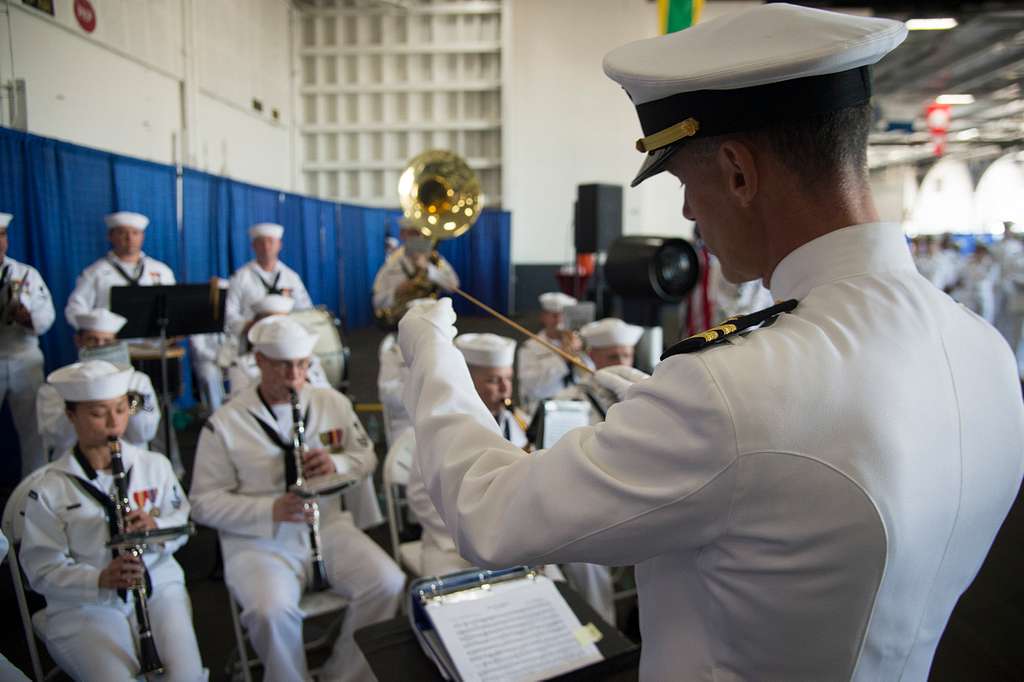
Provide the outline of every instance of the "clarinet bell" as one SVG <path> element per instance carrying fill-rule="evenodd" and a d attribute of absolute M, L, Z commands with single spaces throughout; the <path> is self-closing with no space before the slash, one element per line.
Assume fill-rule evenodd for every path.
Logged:
<path fill-rule="evenodd" d="M 139 648 L 141 668 L 140 675 L 147 675 L 153 674 L 158 675 L 164 673 L 164 667 L 162 662 L 159 657 L 156 646 L 151 634 L 139 638 Z"/>
<path fill-rule="evenodd" d="M 324 563 L 321 561 L 314 561 L 312 564 L 312 580 L 311 591 L 318 592 L 324 591 L 330 588 L 330 584 L 326 574 Z"/>

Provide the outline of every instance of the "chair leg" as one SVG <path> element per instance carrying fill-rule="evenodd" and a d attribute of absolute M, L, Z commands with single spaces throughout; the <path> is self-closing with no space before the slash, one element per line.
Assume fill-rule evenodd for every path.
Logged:
<path fill-rule="evenodd" d="M 252 682 L 252 677 L 248 657 L 247 642 L 240 621 L 239 607 L 229 589 L 228 594 L 231 614 L 240 664 L 243 678 L 245 682 Z"/>
<path fill-rule="evenodd" d="M 45 678 L 42 669 L 41 661 L 37 647 L 35 634 L 31 621 L 31 616 L 29 612 L 16 549 L 10 553 L 8 558 L 19 609 L 21 613 L 23 626 L 32 664 L 34 679 L 38 682 L 44 682 Z"/>

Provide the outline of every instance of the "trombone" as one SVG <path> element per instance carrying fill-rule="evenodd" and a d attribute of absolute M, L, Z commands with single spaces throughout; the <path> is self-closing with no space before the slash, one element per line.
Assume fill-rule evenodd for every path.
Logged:
<path fill-rule="evenodd" d="M 438 241 L 456 238 L 468 231 L 479 217 L 484 203 L 476 176 L 463 159 L 452 152 L 441 150 L 431 150 L 422 153 L 412 159 L 399 178 L 398 188 L 405 224 L 417 229 L 423 237 L 431 240 L 436 248 Z M 456 287 L 450 290 L 528 337 L 535 340 L 582 371 L 592 373 L 592 369 L 576 357 L 522 326 L 466 292 Z M 397 302 L 395 307 L 385 313 L 396 321 L 405 310 L 409 300 Z"/>

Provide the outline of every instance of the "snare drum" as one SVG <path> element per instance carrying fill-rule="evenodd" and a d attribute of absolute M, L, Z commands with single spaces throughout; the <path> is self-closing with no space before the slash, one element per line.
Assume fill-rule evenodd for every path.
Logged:
<path fill-rule="evenodd" d="M 137 370 L 147 374 L 150 378 L 157 396 L 162 394 L 163 384 L 161 366 L 161 353 L 159 348 L 147 345 L 129 344 L 129 353 L 132 366 Z M 184 348 L 178 345 L 167 346 L 168 394 L 173 397 L 181 397 L 182 391 L 182 359 L 185 353 Z"/>
<path fill-rule="evenodd" d="M 329 383 L 336 388 L 341 388 L 346 375 L 346 359 L 338 322 L 326 308 L 321 306 L 316 308 L 292 312 L 289 316 L 294 320 L 299 322 L 308 332 L 319 335 L 313 352 L 318 358 Z"/>

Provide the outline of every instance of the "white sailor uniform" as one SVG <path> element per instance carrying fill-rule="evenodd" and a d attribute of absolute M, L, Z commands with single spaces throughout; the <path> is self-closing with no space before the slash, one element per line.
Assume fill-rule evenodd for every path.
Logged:
<path fill-rule="evenodd" d="M 112 251 L 89 266 L 77 278 L 76 285 L 69 298 L 65 308 L 65 316 L 69 324 L 77 329 L 76 319 L 77 315 L 89 312 L 97 308 L 110 308 L 110 289 L 115 286 L 133 286 L 174 285 L 176 281 L 172 270 L 165 264 L 142 253 L 138 262 L 134 264 L 121 261 Z"/>
<path fill-rule="evenodd" d="M 702 351 L 668 357 L 611 410 L 605 423 L 572 431 L 540 456 L 525 457 L 502 439 L 480 401 L 445 325 L 407 315 L 400 327 L 400 343 L 411 364 L 405 399 L 415 419 L 420 467 L 429 493 L 451 529 L 460 555 L 483 567 L 554 561 L 589 561 L 612 565 L 636 564 L 643 644 L 641 679 L 891 679 L 924 680 L 950 612 L 982 563 L 1021 483 L 1024 416 L 1014 358 L 994 329 L 938 291 L 915 271 L 899 224 L 865 224 L 838 230 L 805 244 L 786 256 L 772 274 L 771 292 L 779 300 L 798 299 L 797 309 L 746 335 L 734 334 Z"/>
<path fill-rule="evenodd" d="M 406 371 L 396 335 L 392 333 L 385 336 L 380 345 L 378 353 L 379 366 L 377 382 L 378 395 L 382 408 L 386 438 L 389 445 L 393 444 L 413 425 L 401 399 Z"/>
<path fill-rule="evenodd" d="M 9 403 L 15 427 L 18 434 L 22 461 L 21 476 L 25 475 L 47 462 L 41 441 L 36 430 L 35 399 L 36 393 L 43 381 L 43 355 L 39 347 L 38 337 L 47 332 L 53 324 L 55 313 L 50 293 L 39 272 L 34 268 L 6 256 L 0 259 L 0 294 L 16 296 L 18 302 L 27 309 L 31 316 L 32 330 L 15 322 L 0 320 L 0 406 L 6 399 Z M 0 301 L 0 311 L 4 310 L 5 301 Z"/>
<path fill-rule="evenodd" d="M 134 640 L 136 629 L 132 598 L 122 599 L 116 591 L 98 587 L 99 574 L 111 562 L 111 551 L 104 546 L 111 534 L 107 511 L 96 496 L 109 499 L 115 489 L 112 475 L 93 470 L 86 459 L 69 450 L 50 466 L 26 499 L 24 530 L 19 555 L 31 587 L 45 597 L 47 604 L 41 630 L 48 650 L 58 665 L 74 679 L 100 682 L 134 680 L 139 669 Z M 186 535 L 151 548 L 143 556 L 153 589 L 148 601 L 156 647 L 168 672 L 163 679 L 193 682 L 206 679 L 192 623 L 191 607 L 182 569 L 171 555 L 188 540 Z M 133 509 L 143 506 L 160 527 L 183 525 L 188 521 L 189 504 L 165 456 L 123 442 L 122 457 L 129 480 L 129 495 Z"/>
<path fill-rule="evenodd" d="M 410 260 L 405 255 L 405 246 L 403 245 L 390 254 L 376 274 L 373 285 L 373 306 L 375 310 L 390 308 L 395 304 L 395 293 L 399 285 L 406 281 L 413 279 L 416 275 L 416 270 Z M 429 263 L 427 267 L 427 276 L 428 280 L 444 290 L 450 290 L 459 286 L 459 278 L 450 264 L 443 256 L 439 256 L 438 264 Z"/>
<path fill-rule="evenodd" d="M 36 399 L 36 407 L 38 431 L 42 439 L 44 452 L 56 454 L 65 452 L 72 448 L 77 438 L 73 427 L 66 414 L 65 402 L 53 385 L 45 384 L 39 388 Z M 128 383 L 128 391 L 138 393 L 142 399 L 136 413 L 129 418 L 127 426 L 122 438 L 125 442 L 146 451 L 149 443 L 156 437 L 162 411 L 149 375 L 139 371 L 133 371 Z"/>
<path fill-rule="evenodd" d="M 290 405 L 266 406 L 254 385 L 224 404 L 204 426 L 198 443 L 192 489 L 194 519 L 219 530 L 225 562 L 225 581 L 243 608 L 242 621 L 266 669 L 268 680 L 307 680 L 307 668 L 302 646 L 302 620 L 296 606 L 310 575 L 309 530 L 305 523 L 275 523 L 272 518 L 273 501 L 285 492 L 285 460 L 293 456 L 281 446 L 290 447 L 293 424 Z M 320 500 L 322 548 L 332 590 L 350 599 L 343 627 L 326 668 L 329 679 L 365 679 L 371 674 L 351 635 L 356 629 L 393 616 L 401 598 L 405 575 L 380 547 L 355 527 L 335 497 Z M 377 465 L 373 448 L 348 399 L 333 389 L 306 387 L 300 393 L 300 409 L 305 416 L 306 439 L 310 447 L 333 447 L 332 458 L 339 472 L 365 478 Z"/>
<path fill-rule="evenodd" d="M 279 260 L 270 272 L 263 271 L 255 260 L 251 260 L 233 273 L 230 279 L 225 307 L 225 328 L 227 332 L 239 335 L 247 322 L 254 318 L 253 306 L 270 294 L 279 294 L 291 297 L 295 301 L 294 310 L 305 310 L 313 307 L 312 301 L 298 273 Z"/>
<path fill-rule="evenodd" d="M 205 333 L 193 335 L 189 337 L 191 363 L 198 382 L 202 399 L 211 412 L 216 410 L 223 402 L 225 398 L 225 381 L 224 370 L 218 362 L 218 355 L 226 337 L 225 333 Z"/>
<path fill-rule="evenodd" d="M 525 411 L 532 415 L 540 401 L 553 398 L 556 394 L 577 380 L 574 368 L 564 359 L 533 339 L 528 339 L 519 346 L 517 353 L 517 369 L 520 400 Z M 539 334 L 555 346 L 561 348 L 561 341 L 548 338 L 541 329 Z M 581 361 L 589 367 L 594 367 L 589 357 L 582 357 Z"/>

